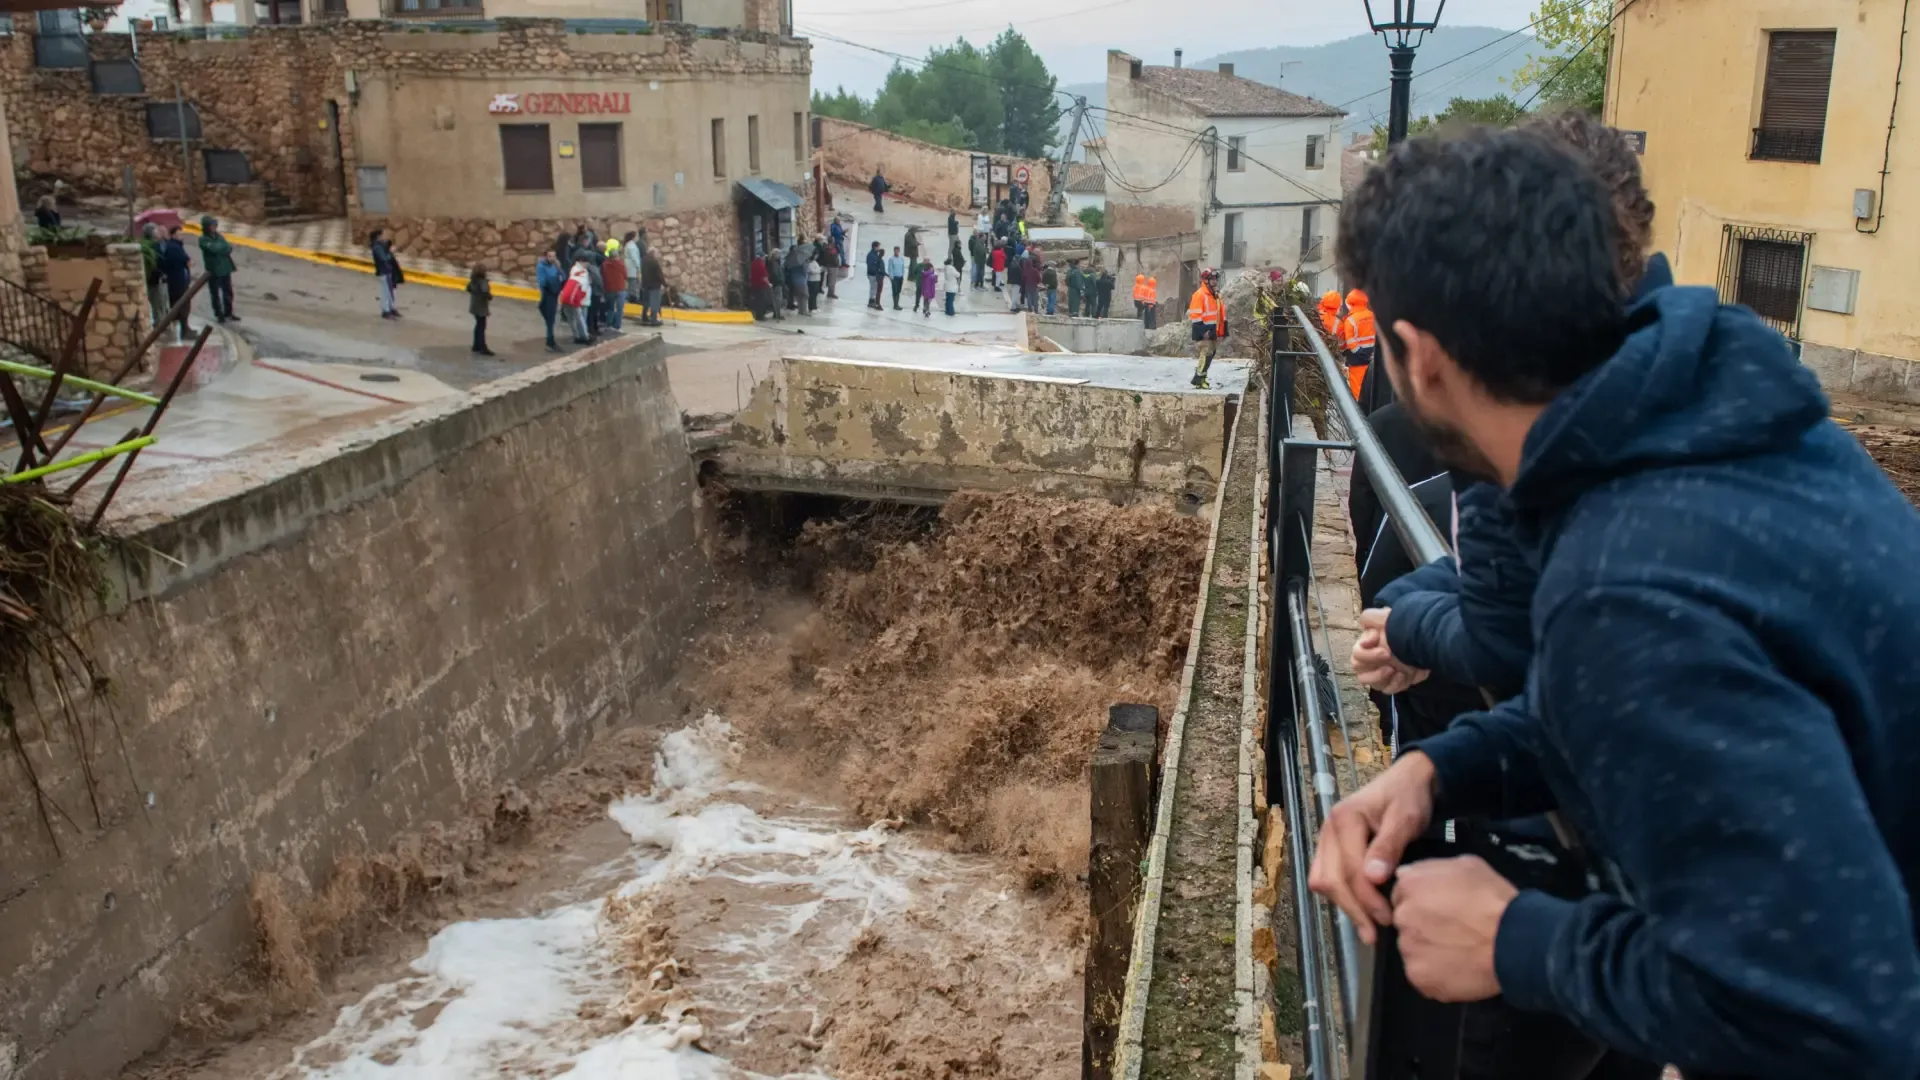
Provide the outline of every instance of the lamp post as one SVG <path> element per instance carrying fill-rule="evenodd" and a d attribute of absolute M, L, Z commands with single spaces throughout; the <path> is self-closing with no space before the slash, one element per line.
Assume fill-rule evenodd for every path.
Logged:
<path fill-rule="evenodd" d="M 1435 29 L 1447 0 L 1381 0 L 1384 9 L 1390 2 L 1391 18 L 1375 16 L 1371 0 L 1364 0 L 1372 31 L 1382 36 L 1389 48 L 1391 71 L 1391 91 L 1388 139 L 1390 147 L 1404 141 L 1408 131 L 1410 106 L 1410 88 L 1415 53 L 1426 33 Z M 1415 9 L 1431 7 L 1431 15 L 1423 19 Z"/>

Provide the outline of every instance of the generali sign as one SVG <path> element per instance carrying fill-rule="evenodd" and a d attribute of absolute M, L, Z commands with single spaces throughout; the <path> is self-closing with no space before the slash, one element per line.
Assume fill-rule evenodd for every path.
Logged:
<path fill-rule="evenodd" d="M 630 114 L 631 93 L 625 92 L 563 93 L 495 93 L 488 109 L 489 113 L 498 115 L 543 114 Z"/>

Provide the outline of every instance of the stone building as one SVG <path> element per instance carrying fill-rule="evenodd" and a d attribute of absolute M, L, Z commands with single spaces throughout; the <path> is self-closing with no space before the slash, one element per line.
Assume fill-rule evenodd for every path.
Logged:
<path fill-rule="evenodd" d="M 1299 268 L 1311 281 L 1317 275 L 1333 276 L 1333 241 L 1340 198 L 1339 130 L 1345 113 L 1330 105 L 1235 75 L 1232 64 L 1220 64 L 1218 71 L 1149 65 L 1123 52 L 1109 51 L 1105 141 L 1095 159 L 1106 168 L 1106 237 L 1124 243 L 1197 233 L 1178 271 L 1182 303 L 1199 266 Z M 1162 273 L 1159 294 L 1166 300 L 1170 282 Z"/>
<path fill-rule="evenodd" d="M 308 24 L 83 36 L 81 57 L 44 46 L 31 30 L 0 40 L 0 80 L 17 155 L 33 174 L 60 177 L 84 192 L 118 192 L 129 164 L 142 201 L 192 207 L 248 222 L 295 214 L 347 217 L 358 236 L 384 226 L 405 255 L 434 257 L 524 278 L 561 228 L 587 221 L 605 237 L 643 226 L 662 255 L 671 284 L 714 305 L 723 302 L 754 249 L 810 227 L 800 189 L 808 168 L 809 43 L 791 36 L 778 0 L 686 1 L 683 11 L 739 20 L 719 27 L 625 19 L 494 18 L 492 8 L 447 19 L 342 17 Z"/>

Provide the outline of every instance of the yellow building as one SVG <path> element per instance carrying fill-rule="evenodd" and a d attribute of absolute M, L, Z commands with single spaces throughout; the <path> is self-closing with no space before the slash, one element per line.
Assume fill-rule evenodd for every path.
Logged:
<path fill-rule="evenodd" d="M 1614 0 L 1618 18 L 1608 74 L 1607 121 L 1622 130 L 1644 133 L 1644 172 L 1657 209 L 1655 241 L 1684 283 L 1716 285 L 1728 301 L 1746 303 L 1802 345 L 1802 356 L 1830 391 L 1920 404 L 1920 127 L 1920 5 L 1911 0 Z"/>

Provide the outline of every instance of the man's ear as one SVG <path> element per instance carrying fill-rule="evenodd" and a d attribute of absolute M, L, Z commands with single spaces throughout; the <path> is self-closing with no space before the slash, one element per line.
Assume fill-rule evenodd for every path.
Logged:
<path fill-rule="evenodd" d="M 1423 330 L 1406 320 L 1396 320 L 1392 325 L 1401 367 L 1410 386 L 1424 393 L 1430 393 L 1440 389 L 1453 362 L 1450 356 L 1433 335 Z"/>

